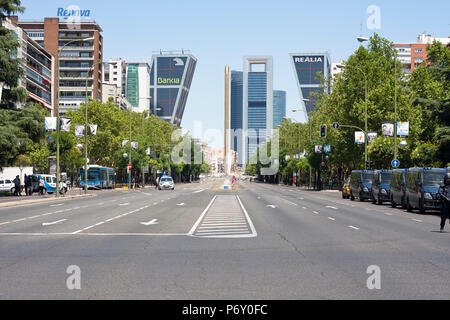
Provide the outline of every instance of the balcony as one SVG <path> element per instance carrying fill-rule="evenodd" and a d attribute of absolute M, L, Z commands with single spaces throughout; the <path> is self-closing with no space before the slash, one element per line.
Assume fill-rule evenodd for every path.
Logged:
<path fill-rule="evenodd" d="M 89 57 L 71 56 L 60 56 L 60 60 L 69 61 L 93 61 L 93 57 Z"/>
<path fill-rule="evenodd" d="M 86 76 L 81 76 L 82 75 L 78 76 L 60 76 L 60 80 L 83 80 L 87 79 L 92 81 L 93 80 L 93 76 L 88 76 L 86 79 Z"/>
<path fill-rule="evenodd" d="M 63 70 L 74 71 L 87 71 L 91 69 L 92 68 L 91 66 L 83 67 L 72 67 L 64 66 L 60 66 L 60 70 L 63 71 Z"/>
<path fill-rule="evenodd" d="M 86 91 L 86 87 L 84 86 L 79 86 L 75 87 L 69 86 L 60 86 L 59 89 L 60 91 L 75 92 L 84 92 Z M 93 90 L 93 86 L 88 86 L 87 89 L 87 91 L 91 91 Z"/>
<path fill-rule="evenodd" d="M 75 50 L 80 51 L 94 51 L 94 46 L 81 47 L 77 46 L 66 46 L 63 51 L 71 51 Z M 58 48 L 60 49 L 63 47 L 61 46 Z"/>

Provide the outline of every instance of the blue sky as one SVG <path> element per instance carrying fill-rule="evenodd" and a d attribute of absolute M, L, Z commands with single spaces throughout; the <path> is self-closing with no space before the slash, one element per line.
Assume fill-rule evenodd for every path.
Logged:
<path fill-rule="evenodd" d="M 224 66 L 229 63 L 231 70 L 242 70 L 242 58 L 246 55 L 272 55 L 274 59 L 274 89 L 287 91 L 287 110 L 299 107 L 299 96 L 293 71 L 289 59 L 288 53 L 329 51 L 333 62 L 345 59 L 358 47 L 357 35 L 370 36 L 374 31 L 394 42 L 415 42 L 418 34 L 425 32 L 438 37 L 450 37 L 450 4 L 449 0 L 407 1 L 400 0 L 380 1 L 360 1 L 246 0 L 207 1 L 201 0 L 182 1 L 178 0 L 164 1 L 73 0 L 69 1 L 53 0 L 38 1 L 34 0 L 23 0 L 22 3 L 27 9 L 20 19 L 40 19 L 57 16 L 57 8 L 76 4 L 82 9 L 91 9 L 94 20 L 104 29 L 104 59 L 120 57 L 128 61 L 150 62 L 152 50 L 189 49 L 198 59 L 198 64 L 181 126 L 193 132 L 194 121 L 202 121 L 204 130 L 210 128 L 223 130 L 224 80 Z M 381 30 L 368 30 L 366 22 L 369 17 L 365 10 L 371 5 L 377 5 L 381 11 Z M 288 112 L 287 116 L 304 122 L 304 115 Z"/>

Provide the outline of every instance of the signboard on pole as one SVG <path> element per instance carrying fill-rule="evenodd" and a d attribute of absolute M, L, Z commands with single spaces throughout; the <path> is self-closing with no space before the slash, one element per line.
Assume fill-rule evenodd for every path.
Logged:
<path fill-rule="evenodd" d="M 386 122 L 382 124 L 382 136 L 385 137 L 394 137 L 394 123 L 390 122 Z"/>
<path fill-rule="evenodd" d="M 315 145 L 315 153 L 318 154 L 322 154 L 323 152 L 323 145 Z"/>
<path fill-rule="evenodd" d="M 408 137 L 409 135 L 409 122 L 397 122 L 397 135 L 400 137 Z"/>
<path fill-rule="evenodd" d="M 365 136 L 364 132 L 360 131 L 356 131 L 358 132 L 355 132 L 355 143 L 358 144 L 365 144 Z"/>
<path fill-rule="evenodd" d="M 378 136 L 377 132 L 368 132 L 368 143 L 372 143 L 377 137 Z"/>
<path fill-rule="evenodd" d="M 76 125 L 75 128 L 75 136 L 78 138 L 83 138 L 85 133 L 85 126 L 83 125 Z"/>
<path fill-rule="evenodd" d="M 57 119 L 56 117 L 45 117 L 45 130 L 48 131 L 56 131 L 56 127 Z"/>

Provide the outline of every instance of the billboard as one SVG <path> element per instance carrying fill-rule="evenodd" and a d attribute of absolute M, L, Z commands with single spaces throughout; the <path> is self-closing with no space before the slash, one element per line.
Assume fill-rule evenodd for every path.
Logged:
<path fill-rule="evenodd" d="M 386 122 L 382 124 L 382 136 L 385 137 L 394 137 L 394 123 L 388 122 Z"/>
<path fill-rule="evenodd" d="M 355 143 L 358 144 L 365 144 L 365 136 L 364 132 L 360 131 L 356 131 L 358 132 L 355 132 Z"/>
<path fill-rule="evenodd" d="M 409 122 L 397 122 L 397 135 L 400 137 L 408 137 L 409 135 Z"/>

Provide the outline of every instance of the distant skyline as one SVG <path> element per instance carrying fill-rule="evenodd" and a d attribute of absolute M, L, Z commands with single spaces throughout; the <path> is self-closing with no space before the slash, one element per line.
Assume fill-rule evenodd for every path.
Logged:
<path fill-rule="evenodd" d="M 150 63 L 153 50 L 189 50 L 199 60 L 181 126 L 192 133 L 195 121 L 202 121 L 204 130 L 211 129 L 223 130 L 224 82 L 224 68 L 227 63 L 231 70 L 242 71 L 244 56 L 257 55 L 272 55 L 274 63 L 274 90 L 287 91 L 287 116 L 297 121 L 305 121 L 303 113 L 292 113 L 291 110 L 300 106 L 295 76 L 289 58 L 289 53 L 326 51 L 330 54 L 332 63 L 345 60 L 360 46 L 356 39 L 360 35 L 368 37 L 375 32 L 395 43 L 413 43 L 422 31 L 437 37 L 450 37 L 450 2 L 441 0 L 419 1 L 347 1 L 343 2 L 329 1 L 297 1 L 231 0 L 224 2 L 198 0 L 194 1 L 134 1 L 127 3 L 115 0 L 41 1 L 23 0 L 22 4 L 27 10 L 18 17 L 27 20 L 41 20 L 45 17 L 56 17 L 58 9 L 76 5 L 83 9 L 89 9 L 94 20 L 102 27 L 104 40 L 103 59 L 121 58 L 127 61 Z M 368 29 L 367 22 L 371 15 L 365 11 L 373 4 L 380 8 L 380 29 Z M 215 148 L 222 148 L 223 138 L 222 143 L 211 145 Z"/>

